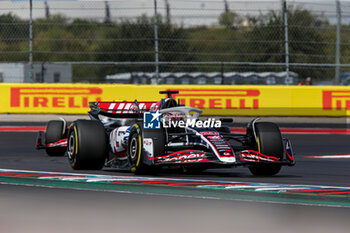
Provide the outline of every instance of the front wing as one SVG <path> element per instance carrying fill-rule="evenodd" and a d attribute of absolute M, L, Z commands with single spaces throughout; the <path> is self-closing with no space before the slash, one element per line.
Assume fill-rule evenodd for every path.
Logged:
<path fill-rule="evenodd" d="M 167 155 L 154 157 L 154 165 L 167 165 L 190 164 L 209 164 L 222 165 L 226 167 L 231 166 L 250 165 L 258 163 L 273 164 L 278 164 L 291 166 L 295 166 L 295 161 L 293 152 L 291 144 L 288 139 L 284 139 L 285 152 L 282 159 L 276 158 L 278 157 L 263 154 L 257 151 L 251 150 L 244 150 L 234 153 L 235 158 L 235 162 L 224 162 L 220 160 L 212 153 L 199 150 L 181 150 Z"/>
<path fill-rule="evenodd" d="M 42 149 L 44 149 L 56 147 L 67 147 L 67 143 L 68 139 L 66 138 L 64 138 L 56 142 L 46 144 L 44 141 L 44 134 L 46 134 L 42 131 L 39 131 L 36 141 L 36 145 L 35 148 L 39 150 Z"/>

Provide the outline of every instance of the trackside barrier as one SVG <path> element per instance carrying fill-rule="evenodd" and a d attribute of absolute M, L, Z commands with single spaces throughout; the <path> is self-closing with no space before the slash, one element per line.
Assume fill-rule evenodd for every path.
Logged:
<path fill-rule="evenodd" d="M 350 87 L 322 86 L 226 86 L 213 86 L 205 85 L 201 86 L 179 85 L 125 85 L 103 84 L 0 84 L 0 113 L 31 113 L 84 114 L 89 110 L 88 102 L 93 101 L 109 101 L 113 100 L 124 101 L 132 101 L 136 99 L 140 101 L 155 101 L 166 96 L 157 93 L 161 90 L 179 90 L 180 94 L 174 95 L 176 99 L 180 98 L 181 103 L 187 106 L 197 107 L 203 109 L 204 115 L 219 115 L 274 116 L 344 116 L 350 114 Z"/>

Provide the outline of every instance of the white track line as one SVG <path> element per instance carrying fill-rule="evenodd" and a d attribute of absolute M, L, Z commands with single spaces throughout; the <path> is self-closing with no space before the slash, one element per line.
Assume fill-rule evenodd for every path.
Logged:
<path fill-rule="evenodd" d="M 350 155 L 349 154 L 345 154 L 343 155 L 320 155 L 308 156 L 304 156 L 304 158 L 313 158 L 328 159 L 343 159 L 347 158 L 346 159 L 350 158 Z"/>

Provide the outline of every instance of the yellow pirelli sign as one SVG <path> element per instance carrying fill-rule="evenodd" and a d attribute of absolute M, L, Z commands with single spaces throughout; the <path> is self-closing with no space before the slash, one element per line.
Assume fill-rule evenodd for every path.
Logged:
<path fill-rule="evenodd" d="M 0 84 L 0 113 L 52 113 L 75 114 L 85 114 L 89 109 L 88 103 L 94 101 L 132 101 L 136 99 L 140 101 L 156 101 L 167 96 L 158 93 L 162 90 L 178 90 L 179 94 L 172 95 L 182 104 L 203 109 L 204 115 L 234 115 L 257 116 L 340 116 L 350 115 L 350 88 L 346 87 L 324 86 L 245 86 L 233 85 L 229 86 L 189 85 L 128 85 L 106 84 Z"/>

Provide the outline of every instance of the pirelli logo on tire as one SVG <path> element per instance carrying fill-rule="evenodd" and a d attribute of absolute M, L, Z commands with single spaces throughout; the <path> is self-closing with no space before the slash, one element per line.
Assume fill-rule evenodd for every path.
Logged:
<path fill-rule="evenodd" d="M 25 113 L 26 109 L 41 110 L 45 111 L 49 109 L 53 111 L 63 109 L 67 110 L 68 109 L 85 109 L 89 107 L 89 101 L 97 101 L 101 100 L 101 96 L 103 93 L 103 89 L 96 87 L 44 87 L 40 86 L 38 87 L 32 86 L 34 87 L 12 87 L 10 91 L 10 108 L 16 108 L 23 109 Z"/>

